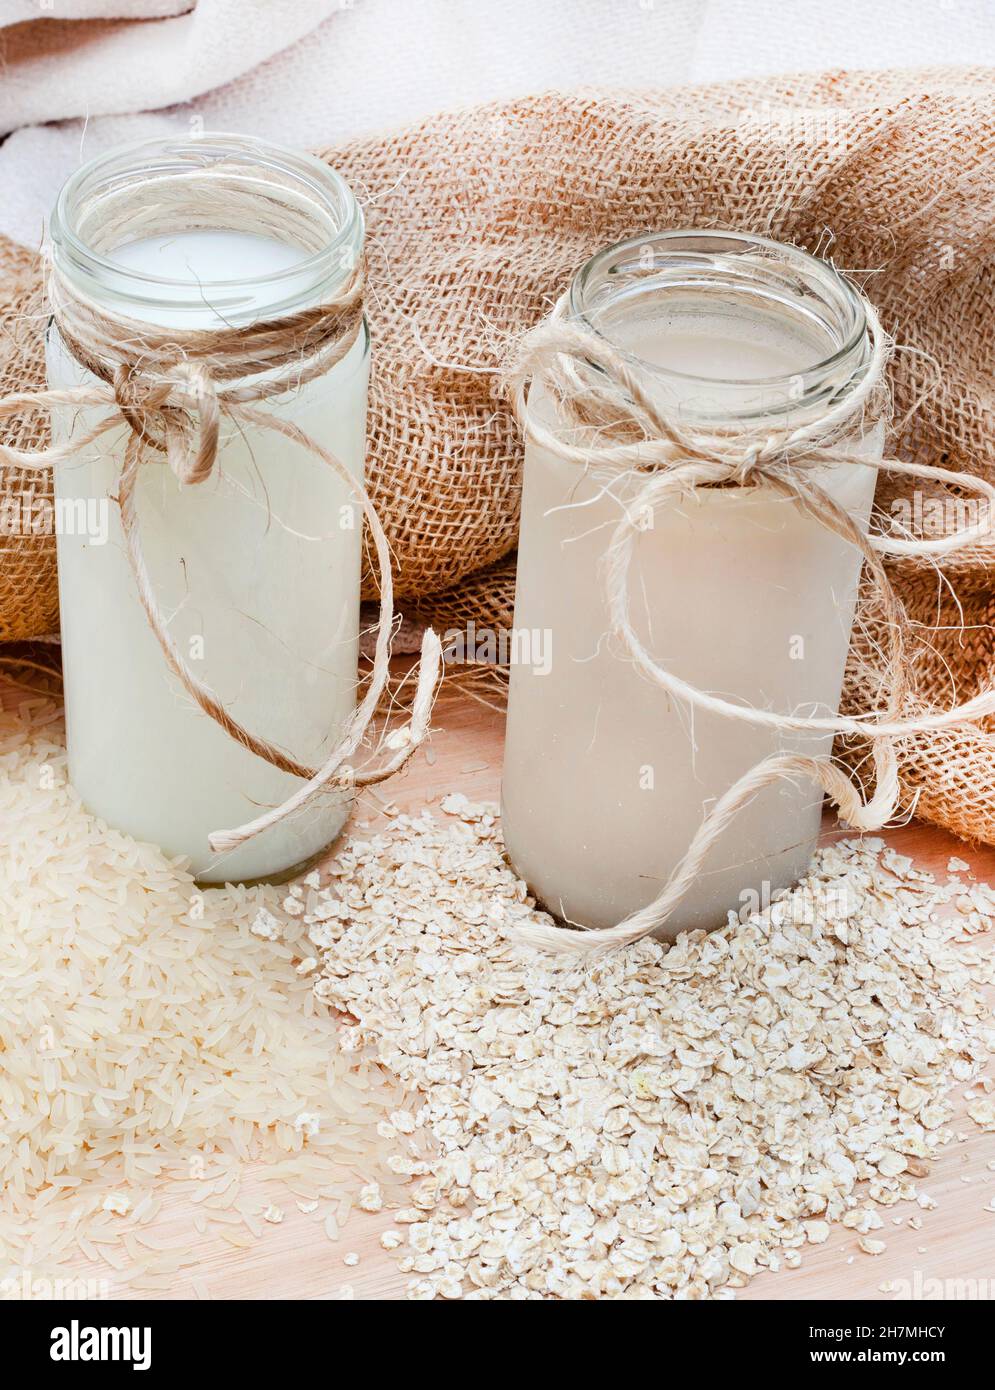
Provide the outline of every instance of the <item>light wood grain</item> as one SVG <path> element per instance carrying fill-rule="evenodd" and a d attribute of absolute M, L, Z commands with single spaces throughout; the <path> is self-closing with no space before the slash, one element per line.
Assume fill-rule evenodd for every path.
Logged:
<path fill-rule="evenodd" d="M 907 1203 L 880 1211 L 886 1227 L 874 1234 L 887 1242 L 886 1253 L 871 1257 L 858 1250 L 855 1233 L 835 1225 L 826 1245 L 807 1249 L 801 1269 L 759 1276 L 737 1295 L 741 1299 L 886 1299 L 880 1284 L 893 1280 L 984 1280 L 990 1297 L 995 1297 L 995 1215 L 982 1210 L 995 1199 L 995 1135 L 982 1133 L 967 1117 L 954 1125 L 968 1136 L 942 1153 L 921 1185 L 938 1203 L 937 1209 L 926 1213 Z M 390 1213 L 353 1215 L 339 1243 L 329 1243 L 316 1219 L 285 1203 L 285 1222 L 267 1229 L 263 1240 L 251 1250 L 237 1250 L 192 1230 L 192 1208 L 183 1197 L 168 1196 L 155 1231 L 188 1242 L 200 1257 L 197 1267 L 179 1276 L 164 1297 L 193 1297 L 192 1278 L 202 1281 L 215 1299 L 335 1299 L 349 1286 L 357 1299 L 402 1298 L 408 1277 L 398 1273 L 394 1257 L 380 1248 L 379 1235 L 391 1225 Z M 503 714 L 453 690 L 439 700 L 432 739 L 397 779 L 365 797 L 353 820 L 374 821 L 388 800 L 408 812 L 435 805 L 447 791 L 462 791 L 472 799 L 498 799 L 502 756 Z M 971 848 L 932 827 L 914 824 L 884 834 L 889 843 L 923 867 L 945 877 L 947 860 L 955 854 L 969 863 L 976 878 L 995 882 L 995 848 Z M 107 1277 L 111 1296 L 136 1296 L 116 1283 L 113 1270 L 97 1269 L 81 1260 L 71 1267 L 80 1278 Z M 272 1197 L 256 1175 L 248 1176 L 242 1193 L 268 1200 Z M 995 949 L 995 933 L 973 938 L 979 949 Z M 345 1267 L 342 1257 L 351 1250 L 361 1255 L 357 1267 Z M 923 1217 L 920 1232 L 907 1226 L 911 1214 Z M 825 839 L 840 833 L 827 826 Z M 959 1088 L 958 1113 L 965 1107 Z"/>

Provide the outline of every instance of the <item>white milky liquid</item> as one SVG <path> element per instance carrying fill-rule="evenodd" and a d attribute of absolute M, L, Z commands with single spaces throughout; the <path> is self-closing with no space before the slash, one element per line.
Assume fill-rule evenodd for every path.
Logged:
<path fill-rule="evenodd" d="M 113 254 L 115 264 L 149 277 L 182 283 L 182 292 L 160 286 L 163 299 L 171 294 L 189 301 L 191 285 L 211 285 L 202 294 L 205 316 L 198 316 L 197 326 L 221 326 L 233 311 L 246 305 L 245 285 L 218 288 L 218 281 L 253 282 L 252 303 L 258 313 L 276 302 L 307 291 L 307 274 L 283 275 L 268 284 L 260 281 L 301 264 L 304 254 L 300 248 L 264 235 L 217 229 L 202 230 L 143 238 L 118 247 Z M 168 308 L 144 308 L 141 317 L 148 321 L 163 324 L 176 323 L 185 317 Z"/>
<path fill-rule="evenodd" d="M 565 920 L 592 927 L 612 926 L 657 897 L 713 801 L 762 758 L 778 749 L 828 753 L 831 737 L 781 735 L 674 704 L 608 647 L 602 568 L 606 545 L 631 485 L 615 486 L 616 501 L 577 468 L 529 442 L 526 456 L 515 614 L 515 629 L 545 633 L 551 658 L 548 675 L 526 665 L 512 666 L 503 785 L 503 829 L 511 860 L 546 907 Z M 701 689 L 771 710 L 826 715 L 837 709 L 859 575 L 857 553 L 766 491 L 706 490 L 656 512 L 653 529 L 640 537 L 629 583 L 637 630 L 656 660 Z M 704 871 L 661 934 L 724 924 L 728 910 L 754 904 L 800 877 L 809 861 L 820 824 L 821 793 L 810 784 L 784 784 L 764 791 L 729 828 L 706 862 Z M 625 342 L 642 357 L 677 372 L 745 381 L 732 393 L 670 378 L 670 402 L 676 410 L 775 401 L 759 378 L 802 371 L 826 354 L 825 345 L 796 336 L 761 336 L 750 322 L 678 318 L 644 328 Z M 873 494 L 874 470 L 850 466 L 825 474 L 821 482 L 838 501 L 866 520 Z M 544 411 L 543 399 L 533 392 L 530 408 Z M 881 448 L 877 435 L 863 442 L 868 451 Z"/>
<path fill-rule="evenodd" d="M 143 551 L 161 611 L 183 656 L 237 720 L 302 762 L 316 766 L 329 754 L 356 702 L 361 524 L 350 493 L 324 463 L 282 437 L 255 426 L 226 427 L 214 475 L 200 486 L 182 488 L 159 454 L 142 468 L 136 493 Z M 70 776 L 86 805 L 113 826 L 190 859 L 193 872 L 205 883 L 280 875 L 333 841 L 348 813 L 348 799 L 339 793 L 221 858 L 209 852 L 208 833 L 237 826 L 279 803 L 302 783 L 243 750 L 199 710 L 168 670 L 135 593 L 115 504 L 107 503 L 107 543 L 90 534 L 59 534 L 58 550 Z M 300 260 L 302 252 L 264 236 L 205 230 L 135 242 L 114 253 L 115 260 L 148 275 L 188 281 L 183 287 L 158 286 L 160 299 L 190 298 L 189 281 L 235 280 L 283 270 Z M 357 478 L 363 477 L 368 354 L 363 333 L 346 358 L 322 378 L 263 407 L 297 423 L 340 458 Z M 105 501 L 115 493 L 126 435 L 115 429 L 57 471 L 57 498 Z M 201 311 L 121 309 L 159 324 L 209 328 L 248 308 L 244 289 L 211 287 Z M 52 386 L 78 383 L 84 376 L 53 332 L 47 346 Z M 294 292 L 293 277 L 253 297 L 256 312 Z M 53 423 L 59 438 L 85 424 L 63 411 Z"/>

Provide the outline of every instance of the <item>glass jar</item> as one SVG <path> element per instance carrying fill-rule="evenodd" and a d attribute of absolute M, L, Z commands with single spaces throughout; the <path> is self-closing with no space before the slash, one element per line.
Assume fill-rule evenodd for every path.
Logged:
<path fill-rule="evenodd" d="M 344 481 L 307 449 L 259 425 L 223 417 L 217 462 L 208 480 L 183 487 L 159 452 L 139 470 L 135 496 L 142 546 L 156 600 L 182 657 L 238 722 L 305 765 L 319 766 L 337 741 L 356 701 L 362 515 Z M 285 800 L 301 781 L 247 751 L 198 708 L 169 670 L 136 593 L 114 498 L 128 432 L 122 423 L 56 468 L 57 516 L 91 519 L 87 525 L 61 526 L 57 540 L 70 778 L 88 808 L 119 829 L 188 859 L 202 883 L 280 878 L 311 858 L 336 837 L 350 809 L 347 793 L 330 792 L 316 808 L 268 829 L 223 857 L 209 851 L 208 833 L 239 826 Z M 363 250 L 363 216 L 345 181 L 321 162 L 247 137 L 206 136 L 197 139 L 151 141 L 111 152 L 80 168 L 60 193 L 51 224 L 52 261 L 73 289 L 106 310 L 158 326 L 210 330 L 284 316 L 325 302 L 353 274 Z M 346 356 L 323 375 L 260 403 L 260 409 L 297 424 L 363 480 L 369 339 L 365 322 Z M 305 209 L 309 235 L 299 243 L 244 227 L 258 222 L 220 211 L 209 190 L 236 178 L 240 203 L 266 227 L 266 202 L 276 184 Z M 47 345 L 49 386 L 59 388 L 93 382 L 52 326 Z M 56 412 L 52 432 L 59 441 L 79 437 L 95 417 L 95 409 Z"/>
<path fill-rule="evenodd" d="M 657 898 L 714 800 L 764 757 L 777 751 L 828 754 L 833 736 L 819 733 L 786 734 L 668 700 L 607 639 L 609 625 L 603 573 L 608 538 L 646 475 L 583 469 L 529 440 L 526 451 L 513 650 L 542 650 L 544 663 L 512 665 L 503 782 L 503 827 L 509 857 L 542 904 L 568 924 L 610 928 Z M 690 231 L 644 236 L 607 248 L 581 269 L 569 290 L 568 316 L 623 350 L 653 394 L 685 428 L 723 430 L 769 418 L 779 428 L 811 419 L 855 390 L 868 369 L 870 343 L 860 294 L 830 266 L 792 247 L 740 234 Z M 635 548 L 628 589 L 637 633 L 656 662 L 700 689 L 756 708 L 821 717 L 837 712 L 861 566 L 860 553 L 763 486 L 702 487 L 657 510 Z M 769 787 L 740 813 L 710 852 L 700 877 L 659 934 L 724 925 L 729 910 L 754 909 L 804 874 L 819 832 L 822 792 L 801 779 Z M 858 463 L 827 466 L 810 475 L 867 530 L 876 470 Z M 848 450 L 880 458 L 884 429 L 856 411 Z M 551 422 L 551 404 L 535 384 L 527 408 Z"/>

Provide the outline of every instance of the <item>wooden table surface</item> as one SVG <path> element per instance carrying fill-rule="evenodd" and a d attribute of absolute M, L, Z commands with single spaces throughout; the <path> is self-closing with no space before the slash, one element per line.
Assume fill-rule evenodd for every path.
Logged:
<path fill-rule="evenodd" d="M 913 1203 L 879 1209 L 885 1228 L 875 1234 L 887 1242 L 886 1253 L 871 1257 L 858 1250 L 856 1233 L 837 1225 L 825 1245 L 805 1248 L 800 1269 L 756 1276 L 737 1299 L 888 1299 L 880 1285 L 896 1280 L 928 1293 L 933 1279 L 959 1281 L 966 1293 L 980 1280 L 981 1297 L 995 1298 L 995 1212 L 985 1210 L 995 1199 L 995 1134 L 982 1133 L 966 1116 L 952 1126 L 967 1137 L 944 1150 L 919 1186 L 937 1200 L 936 1210 L 921 1212 Z M 175 1287 L 166 1297 L 194 1297 L 193 1278 L 218 1299 L 388 1299 L 403 1297 L 409 1277 L 397 1272 L 395 1257 L 379 1247 L 379 1235 L 392 1224 L 390 1213 L 352 1215 L 338 1244 L 329 1243 L 315 1218 L 286 1203 L 284 1223 L 266 1228 L 264 1238 L 252 1249 L 236 1249 L 193 1231 L 192 1208 L 184 1197 L 167 1195 L 155 1231 L 188 1243 L 201 1256 L 197 1267 L 177 1275 Z M 418 751 L 402 774 L 375 794 L 409 812 L 436 805 L 446 792 L 457 790 L 476 800 L 498 799 L 502 754 L 503 714 L 452 688 L 438 700 L 431 743 Z M 967 860 L 976 878 L 995 883 L 995 848 L 973 849 L 934 828 L 915 823 L 883 835 L 895 848 L 943 878 L 951 855 Z M 115 1285 L 113 1270 L 97 1270 L 81 1260 L 70 1268 L 78 1278 L 108 1278 L 110 1297 L 137 1296 Z M 972 939 L 978 949 L 995 949 L 995 931 Z M 358 819 L 370 819 L 378 806 L 369 792 Z M 347 1252 L 359 1253 L 359 1264 L 348 1268 L 342 1260 Z M 922 1229 L 909 1228 L 908 1217 L 922 1216 Z M 956 1093 L 959 1116 L 965 1106 L 961 1086 Z M 241 1190 L 251 1196 L 254 1184 L 251 1174 Z M 944 1297 L 956 1296 L 957 1285 L 948 1283 Z M 839 834 L 827 824 L 826 839 Z"/>

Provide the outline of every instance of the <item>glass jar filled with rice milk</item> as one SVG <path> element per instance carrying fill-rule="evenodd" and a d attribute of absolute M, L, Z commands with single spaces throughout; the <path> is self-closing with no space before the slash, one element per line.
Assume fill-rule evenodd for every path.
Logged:
<path fill-rule="evenodd" d="M 219 448 L 209 476 L 194 486 L 181 482 L 161 451 L 137 473 L 135 504 L 153 597 L 178 653 L 234 719 L 304 765 L 321 765 L 355 708 L 362 515 L 348 486 L 310 449 L 258 424 L 221 417 Z M 333 840 L 348 814 L 349 796 L 342 791 L 221 856 L 210 852 L 209 832 L 234 827 L 283 802 L 301 780 L 252 754 L 195 704 L 168 668 L 136 591 L 115 498 L 129 431 L 122 423 L 57 466 L 57 515 L 80 522 L 59 527 L 58 554 L 70 778 L 88 808 L 116 827 L 188 859 L 203 883 L 285 876 Z M 53 267 L 73 299 L 136 325 L 181 332 L 221 332 L 265 321 L 285 323 L 332 299 L 362 261 L 363 214 L 343 179 L 319 160 L 248 138 L 206 135 L 198 139 L 152 141 L 102 155 L 76 172 L 60 193 L 50 226 Z M 370 339 L 363 319 L 340 360 L 325 371 L 261 402 L 259 408 L 297 425 L 362 481 Z M 50 387 L 73 387 L 95 379 L 53 325 L 47 344 Z M 63 443 L 82 436 L 98 410 L 55 411 L 54 437 Z M 257 368 L 265 376 L 265 343 Z"/>

